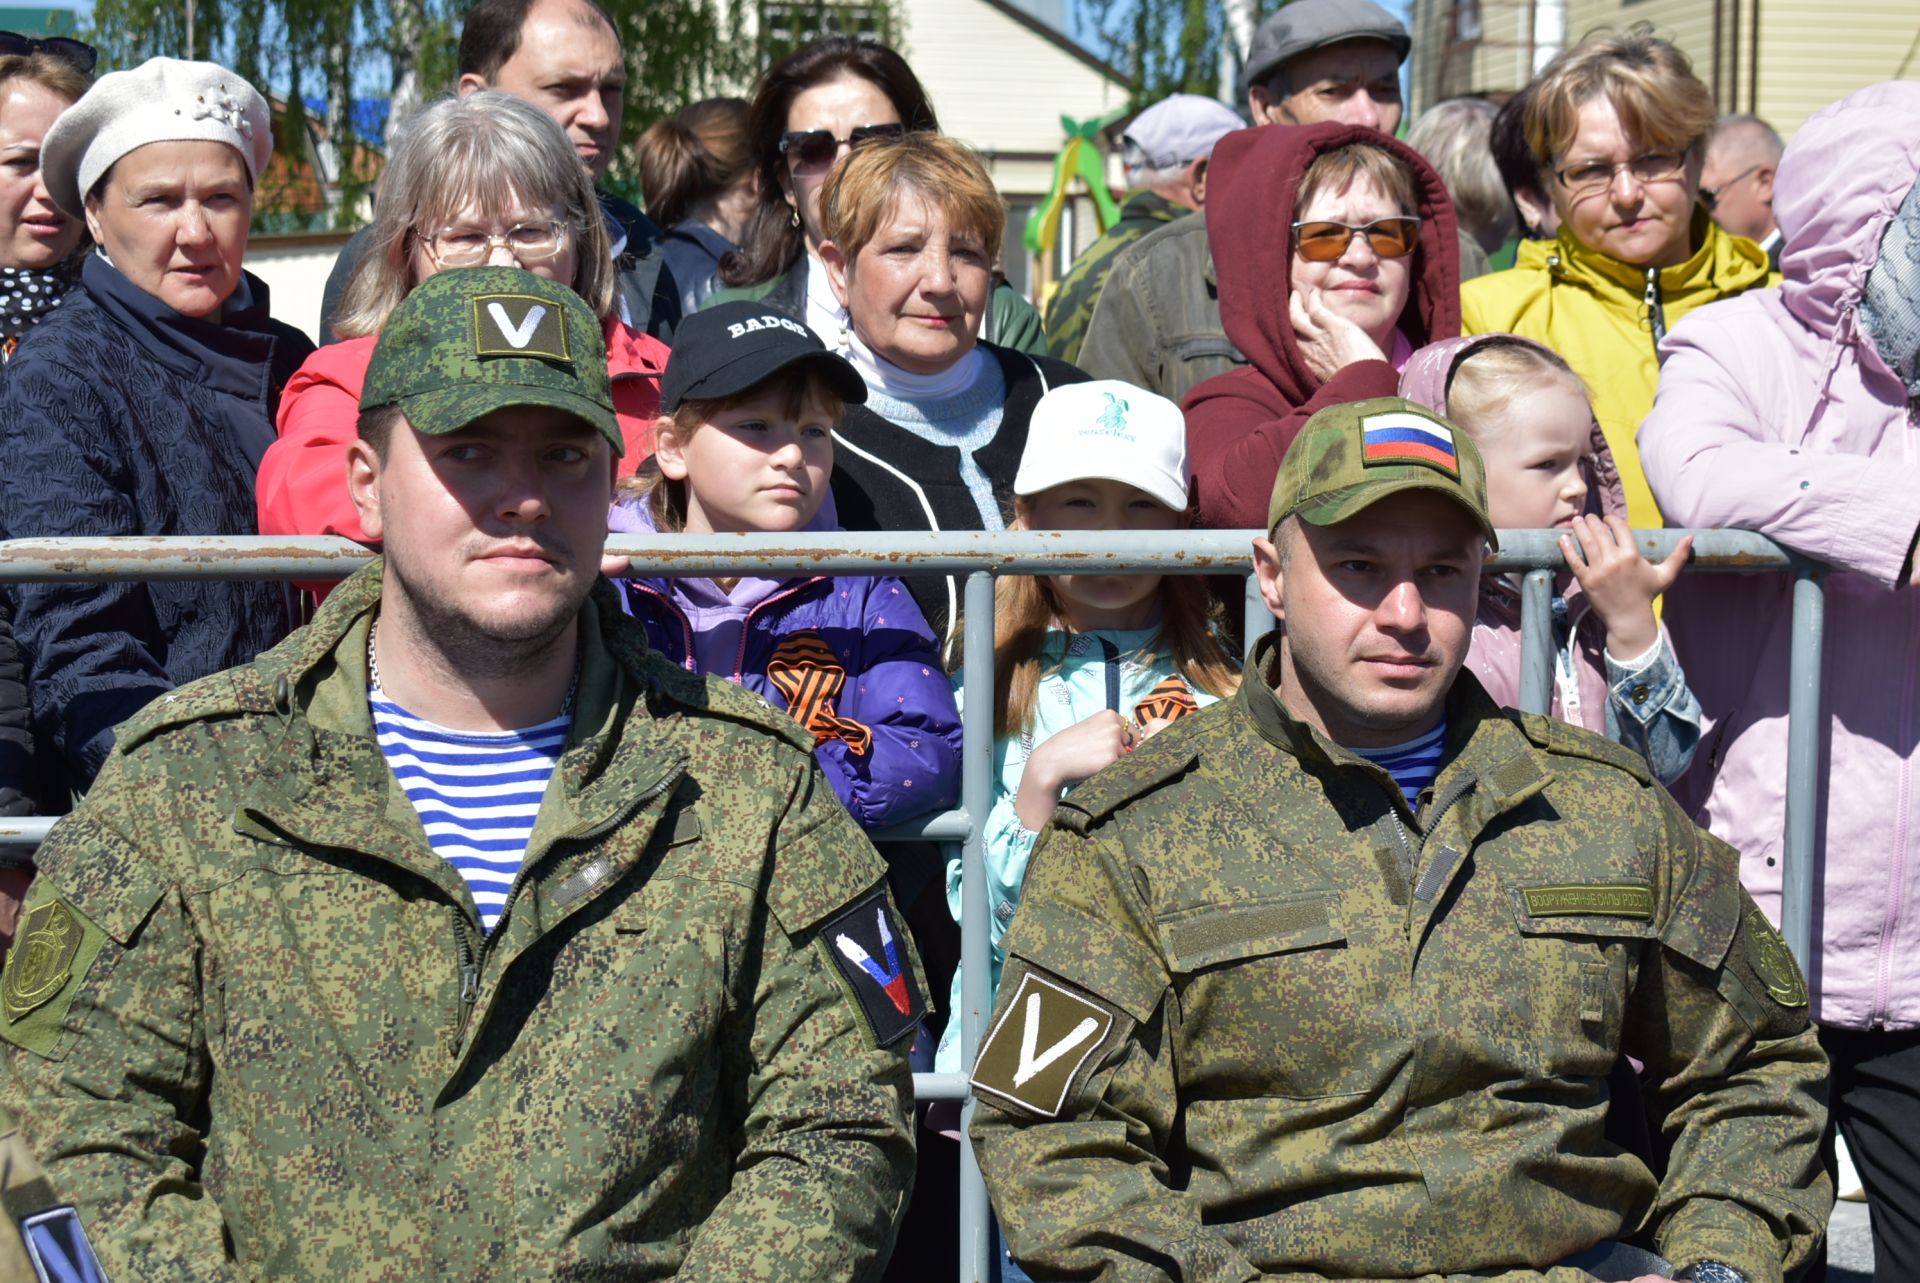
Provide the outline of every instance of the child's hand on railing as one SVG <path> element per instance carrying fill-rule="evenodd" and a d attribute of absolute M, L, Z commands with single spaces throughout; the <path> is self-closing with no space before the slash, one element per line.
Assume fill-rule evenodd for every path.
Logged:
<path fill-rule="evenodd" d="M 1606 628 L 1608 651 L 1615 656 L 1630 659 L 1644 654 L 1658 639 L 1658 624 L 1652 608 L 1652 601 L 1670 588 L 1686 564 L 1692 548 L 1692 536 L 1682 537 L 1665 560 L 1652 564 L 1641 554 L 1627 521 L 1618 515 L 1602 519 L 1584 514 L 1574 519 L 1570 532 L 1560 536 L 1561 549 L 1573 574 Z"/>

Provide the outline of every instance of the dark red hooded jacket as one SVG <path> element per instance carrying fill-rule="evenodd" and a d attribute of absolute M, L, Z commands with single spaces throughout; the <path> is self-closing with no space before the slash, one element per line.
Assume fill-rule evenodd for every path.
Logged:
<path fill-rule="evenodd" d="M 1299 349 L 1290 318 L 1291 226 L 1304 173 L 1317 155 L 1362 140 L 1389 151 L 1413 168 L 1422 194 L 1417 212 L 1423 219 L 1414 258 L 1411 295 L 1398 327 L 1414 347 L 1459 335 L 1461 322 L 1458 232 L 1453 206 L 1441 178 L 1417 152 L 1373 129 L 1336 123 L 1301 126 L 1270 125 L 1227 134 L 1216 146 L 1209 168 L 1209 191 L 1204 213 L 1218 285 L 1223 329 L 1251 364 L 1198 384 L 1183 402 L 1201 526 L 1231 529 L 1264 527 L 1270 494 L 1283 454 L 1307 419 L 1324 406 L 1398 394 L 1399 375 L 1387 360 L 1355 362 L 1324 384 L 1312 373 Z"/>

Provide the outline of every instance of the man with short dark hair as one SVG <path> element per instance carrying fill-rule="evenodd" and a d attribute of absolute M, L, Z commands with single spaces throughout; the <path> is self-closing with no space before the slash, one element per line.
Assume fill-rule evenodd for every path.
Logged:
<path fill-rule="evenodd" d="M 1737 854 L 1691 824 L 1634 752 L 1567 724 L 1498 708 L 1465 670 L 1490 525 L 1482 461 L 1465 433 L 1408 401 L 1386 397 L 1321 410 L 1283 459 L 1254 561 L 1262 594 L 1282 625 L 1258 644 L 1238 697 L 1178 722 L 1066 796 L 1031 860 L 994 1010 L 974 1067 L 976 1150 L 1015 1259 L 1055 1277 L 1230 1283 L 1348 1280 L 1777 1283 L 1807 1260 L 1824 1231 L 1832 1188 L 1819 1160 L 1828 1067 L 1807 1017 L 1807 987 L 1783 941 L 1740 887 Z M 1662 1174 L 1608 1139 L 1609 1072 L 1632 1056 L 1666 1155 Z"/>
<path fill-rule="evenodd" d="M 887 1256 L 914 1168 L 908 1045 L 925 1011 L 924 982 L 874 851 L 819 772 L 808 732 L 755 696 L 664 662 L 598 573 L 619 433 L 598 320 L 572 290 L 513 268 L 475 267 L 437 274 L 409 293 L 386 323 L 368 369 L 347 480 L 364 529 L 384 541 L 385 557 L 339 585 L 308 625 L 252 663 L 177 689 L 123 726 L 99 783 L 48 839 L 0 985 L 0 1092 L 57 1190 L 79 1207 L 110 1276 L 131 1281 L 389 1283 L 393 1280 L 871 1279 Z"/>
<path fill-rule="evenodd" d="M 1775 175 L 1786 145 L 1775 130 L 1763 119 L 1745 112 L 1721 117 L 1707 138 L 1699 195 L 1714 219 L 1724 230 L 1756 242 L 1768 255 L 1773 270 L 1778 271 L 1782 236 L 1773 212 L 1773 191 Z"/>
<path fill-rule="evenodd" d="M 479 0 L 465 17 L 458 49 L 458 92 L 463 95 L 487 89 L 508 93 L 546 111 L 562 128 L 594 179 L 601 179 L 617 151 L 627 78 L 621 41 L 611 19 L 595 0 Z M 597 193 L 608 222 L 613 257 L 619 270 L 616 304 L 622 322 L 669 343 L 681 313 L 679 289 L 664 261 L 664 231 L 632 204 L 602 189 Z M 320 342 L 332 342 L 332 321 L 353 268 L 365 250 L 365 228 L 344 246 L 324 286 Z"/>
<path fill-rule="evenodd" d="M 1181 220 L 1152 232 L 1116 256 L 1087 323 L 1078 364 L 1092 376 L 1131 382 L 1178 402 L 1198 383 L 1247 363 L 1222 326 L 1205 218 Z M 1294 125 L 1325 121 L 1363 125 L 1392 135 L 1402 114 L 1398 69 L 1410 50 L 1411 37 L 1402 23 L 1370 0 L 1292 0 L 1262 21 L 1252 39 L 1246 73 L 1248 110 L 1255 125 Z"/>
<path fill-rule="evenodd" d="M 1130 193 L 1119 209 L 1119 218 L 1077 258 L 1048 302 L 1046 329 L 1049 355 L 1070 363 L 1076 362 L 1092 308 L 1119 253 L 1157 228 L 1205 205 L 1207 167 L 1215 143 L 1224 135 L 1242 128 L 1244 123 L 1226 104 L 1194 94 L 1173 94 L 1141 112 L 1122 134 L 1121 149 Z"/>

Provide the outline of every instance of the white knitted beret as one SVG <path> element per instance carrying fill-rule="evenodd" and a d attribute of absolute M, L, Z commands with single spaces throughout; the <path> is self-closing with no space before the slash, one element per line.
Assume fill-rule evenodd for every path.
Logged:
<path fill-rule="evenodd" d="M 42 173 L 55 204 L 72 216 L 83 217 L 83 197 L 117 160 L 141 146 L 158 142 L 205 140 L 229 144 L 243 156 L 251 183 L 257 181 L 272 152 L 271 120 L 267 100 L 243 78 L 215 63 L 156 57 L 136 68 L 104 75 L 74 104 L 62 113 L 44 137 L 41 152 Z"/>

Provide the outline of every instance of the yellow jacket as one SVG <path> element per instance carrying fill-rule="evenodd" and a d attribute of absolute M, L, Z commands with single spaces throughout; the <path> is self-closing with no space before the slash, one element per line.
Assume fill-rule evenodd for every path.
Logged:
<path fill-rule="evenodd" d="M 1660 270 L 1640 269 L 1606 257 L 1581 245 L 1564 225 L 1557 240 L 1522 242 L 1515 268 L 1469 280 L 1462 285 L 1462 332 L 1468 334 L 1510 332 L 1547 344 L 1562 355 L 1587 384 L 1595 413 L 1616 461 L 1627 498 L 1629 522 L 1636 528 L 1660 527 L 1663 521 L 1641 466 L 1634 435 L 1653 404 L 1658 374 L 1657 338 L 1694 308 L 1781 280 L 1758 245 L 1720 230 L 1703 211 L 1696 212 L 1692 234 L 1700 249 L 1684 263 Z"/>

